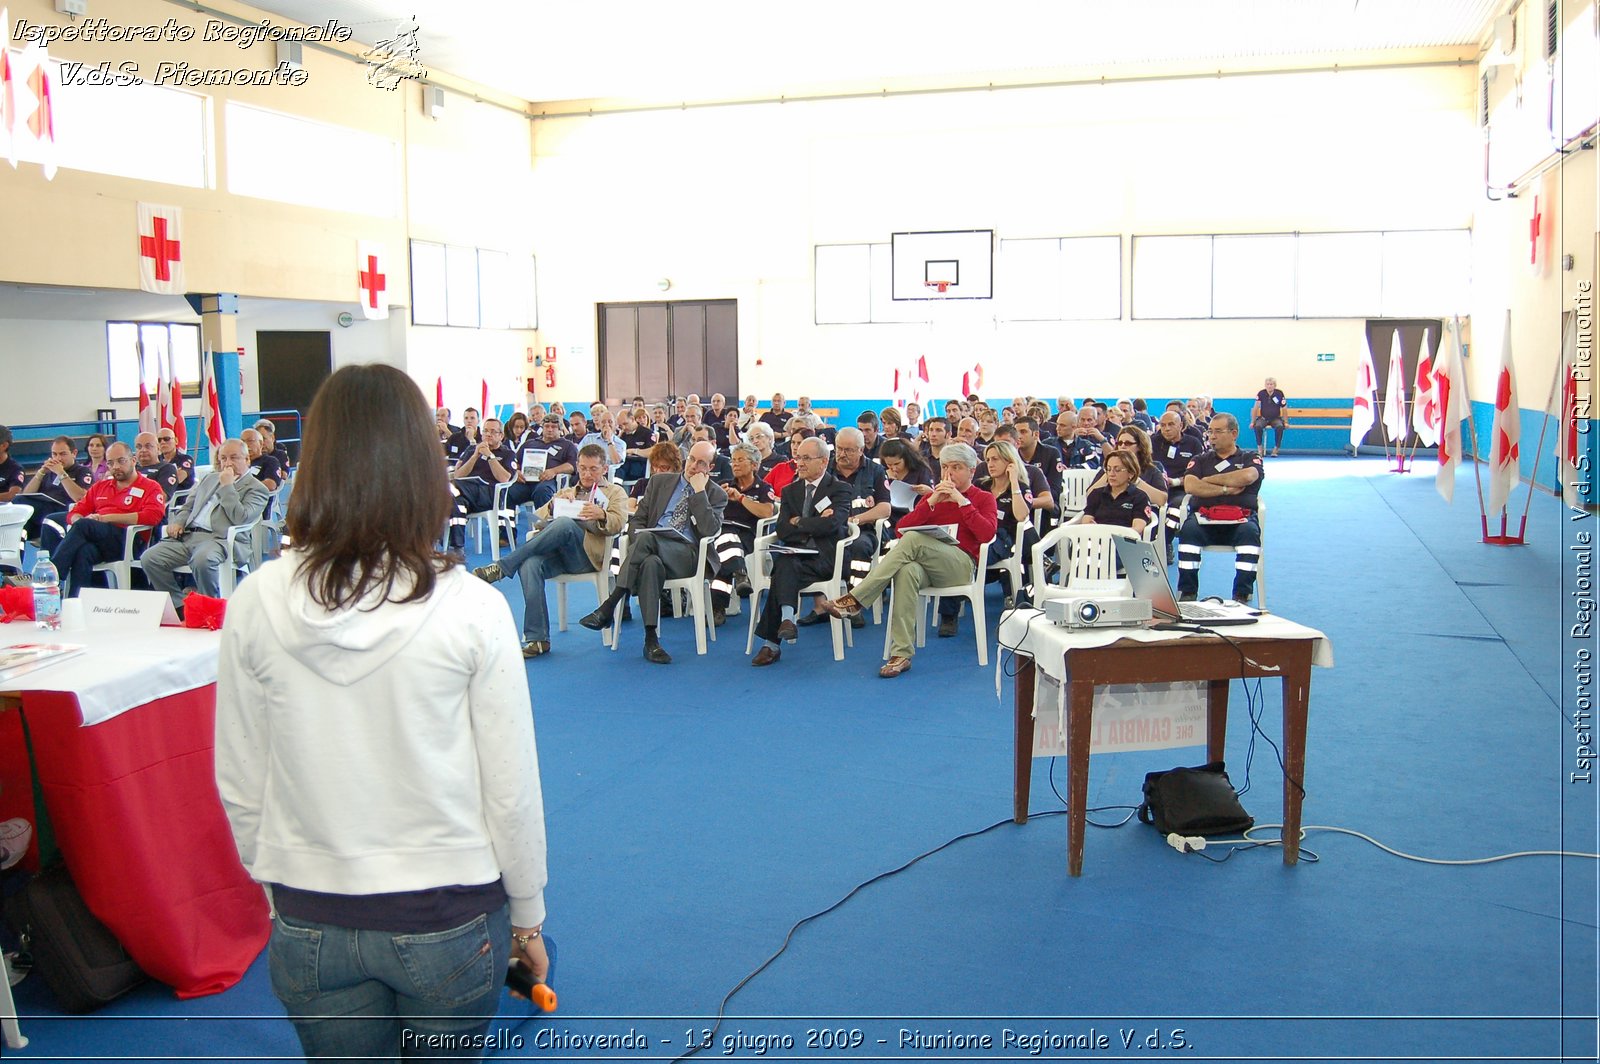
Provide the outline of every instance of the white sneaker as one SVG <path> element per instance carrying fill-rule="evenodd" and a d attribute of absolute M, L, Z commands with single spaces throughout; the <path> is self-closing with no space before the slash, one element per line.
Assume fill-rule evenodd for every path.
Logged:
<path fill-rule="evenodd" d="M 29 848 L 33 833 L 33 827 L 30 822 L 23 818 L 14 818 L 0 823 L 0 870 L 8 869 L 20 861 Z"/>

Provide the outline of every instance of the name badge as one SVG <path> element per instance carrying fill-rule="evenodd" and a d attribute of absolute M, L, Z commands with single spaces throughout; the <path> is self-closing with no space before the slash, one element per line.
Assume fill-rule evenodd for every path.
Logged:
<path fill-rule="evenodd" d="M 1230 466 L 1230 462 L 1225 459 L 1219 459 L 1216 464 L 1216 471 L 1221 472 L 1227 470 Z"/>
<path fill-rule="evenodd" d="M 1178 456 L 1178 447 L 1175 445 L 1170 445 L 1168 451 L 1168 458 L 1175 458 Z"/>
<path fill-rule="evenodd" d="M 130 498 L 141 498 L 144 494 L 143 488 L 135 487 L 130 490 Z"/>

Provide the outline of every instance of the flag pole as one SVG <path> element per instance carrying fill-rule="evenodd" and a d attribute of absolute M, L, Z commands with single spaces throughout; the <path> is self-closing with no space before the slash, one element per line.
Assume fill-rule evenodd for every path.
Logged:
<path fill-rule="evenodd" d="M 1565 344 L 1563 343 L 1562 357 L 1558 361 L 1555 368 L 1555 373 L 1541 420 L 1541 429 L 1535 453 L 1535 461 L 1529 475 L 1528 491 L 1522 521 L 1524 531 L 1528 515 L 1531 509 L 1531 501 L 1537 484 L 1537 472 L 1542 458 L 1543 448 L 1550 420 L 1550 407 L 1561 391 L 1568 368 L 1565 361 Z M 1563 498 L 1563 488 L 1560 482 L 1561 471 L 1558 467 L 1556 489 L 1558 498 Z M 1557 414 L 1558 424 L 1564 415 Z"/>
<path fill-rule="evenodd" d="M 1473 467 L 1481 518 L 1484 541 L 1491 542 L 1488 530 L 1488 514 L 1482 486 L 1482 464 L 1470 392 L 1469 375 L 1465 369 L 1464 362 L 1458 357 L 1458 362 L 1462 367 L 1462 385 L 1463 397 L 1470 433 L 1473 443 L 1474 460 Z M 1461 337 L 1460 316 L 1454 316 L 1457 348 L 1458 356 L 1465 347 Z"/>

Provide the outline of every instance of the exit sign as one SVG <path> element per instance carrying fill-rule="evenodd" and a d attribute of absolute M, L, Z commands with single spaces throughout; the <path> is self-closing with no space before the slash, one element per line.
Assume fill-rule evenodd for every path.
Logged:
<path fill-rule="evenodd" d="M 1335 361 L 1335 354 L 1331 352 L 1316 353 L 1316 360 L 1319 362 L 1331 362 Z"/>

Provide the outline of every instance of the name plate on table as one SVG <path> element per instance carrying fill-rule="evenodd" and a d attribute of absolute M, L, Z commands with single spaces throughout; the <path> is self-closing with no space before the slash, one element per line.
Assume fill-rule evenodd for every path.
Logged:
<path fill-rule="evenodd" d="M 163 624 L 180 624 L 168 593 L 155 591 L 115 590 L 84 588 L 79 595 L 83 628 L 91 630 L 153 631 Z"/>
<path fill-rule="evenodd" d="M 1094 696 L 1090 743 L 1090 754 L 1146 750 L 1157 750 L 1206 744 L 1205 687 L 1200 682 L 1182 682 L 1097 686 Z M 1034 757 L 1067 756 L 1064 713 L 1065 707 L 1061 685 L 1041 670 L 1036 675 L 1035 698 Z"/>

